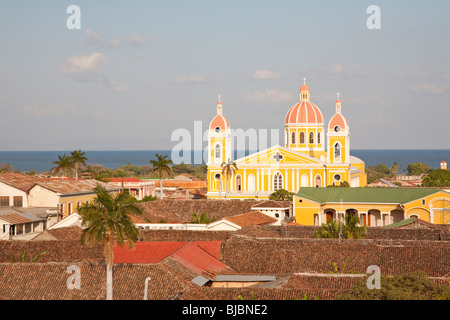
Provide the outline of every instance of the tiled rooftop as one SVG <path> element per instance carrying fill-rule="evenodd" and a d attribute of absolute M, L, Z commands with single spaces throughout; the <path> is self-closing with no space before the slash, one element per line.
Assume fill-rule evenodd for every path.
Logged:
<path fill-rule="evenodd" d="M 247 213 L 244 214 L 236 215 L 224 218 L 224 220 L 230 221 L 231 222 L 243 228 L 251 226 L 259 225 L 263 225 L 277 222 L 277 219 L 271 217 L 263 213 L 256 211 Z"/>

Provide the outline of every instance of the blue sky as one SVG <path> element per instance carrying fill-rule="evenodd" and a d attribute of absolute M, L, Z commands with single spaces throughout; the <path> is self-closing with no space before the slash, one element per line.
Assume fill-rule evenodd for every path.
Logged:
<path fill-rule="evenodd" d="M 205 130 L 216 111 L 217 95 L 221 94 L 225 115 L 234 129 L 283 129 L 285 113 L 298 101 L 298 91 L 305 76 L 311 91 L 311 99 L 321 110 L 327 122 L 333 116 L 336 93 L 340 92 L 343 113 L 349 122 L 352 149 L 449 149 L 448 121 L 450 117 L 450 50 L 448 17 L 450 2 L 444 1 L 261 1 L 44 1 L 10 1 L 3 4 L 0 14 L 0 38 L 2 42 L 0 65 L 0 106 L 2 113 L 0 129 L 0 150 L 131 150 L 170 149 L 177 143 L 171 141 L 171 133 L 178 128 L 193 130 L 194 121 L 202 121 Z M 81 8 L 81 30 L 70 30 L 66 27 L 67 7 L 75 3 Z M 381 8 L 381 30 L 370 30 L 366 27 L 367 7 L 374 4 Z"/>

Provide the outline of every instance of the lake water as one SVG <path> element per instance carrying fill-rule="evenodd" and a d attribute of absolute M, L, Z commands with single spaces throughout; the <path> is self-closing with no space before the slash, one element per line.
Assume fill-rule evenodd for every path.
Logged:
<path fill-rule="evenodd" d="M 450 163 L 450 149 L 436 150 L 361 150 L 353 149 L 351 154 L 363 160 L 367 166 L 377 165 L 381 163 L 385 164 L 389 167 L 396 161 L 399 165 L 399 173 L 406 169 L 407 165 L 411 163 L 420 162 L 427 164 L 431 168 L 435 169 L 439 168 L 440 162 L 444 160 Z M 99 164 L 107 168 L 113 169 L 118 168 L 129 163 L 139 166 L 146 165 L 150 165 L 149 161 L 155 158 L 155 154 L 162 154 L 171 156 L 171 150 L 151 150 L 143 151 L 85 151 L 88 159 L 87 164 Z M 25 171 L 34 170 L 38 172 L 48 171 L 53 166 L 52 162 L 58 159 L 58 155 L 63 155 L 65 152 L 68 156 L 71 151 L 0 151 L 0 163 L 7 163 L 12 165 L 16 170 Z M 202 152 L 197 152 L 192 155 L 191 159 L 201 159 Z"/>

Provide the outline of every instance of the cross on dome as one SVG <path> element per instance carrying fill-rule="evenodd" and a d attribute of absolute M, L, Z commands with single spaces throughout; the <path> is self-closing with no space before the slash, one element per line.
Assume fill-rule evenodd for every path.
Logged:
<path fill-rule="evenodd" d="M 306 78 L 304 76 L 303 81 L 304 79 L 304 84 L 306 84 Z"/>
<path fill-rule="evenodd" d="M 218 97 L 220 103 L 221 101 L 221 95 L 219 93 Z"/>

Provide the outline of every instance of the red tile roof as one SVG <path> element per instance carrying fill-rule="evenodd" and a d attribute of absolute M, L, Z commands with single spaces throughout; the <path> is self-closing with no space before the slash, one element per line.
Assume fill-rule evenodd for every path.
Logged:
<path fill-rule="evenodd" d="M 158 263 L 168 257 L 170 257 L 196 273 L 201 274 L 204 272 L 213 273 L 218 273 L 227 266 L 219 260 L 220 256 L 221 241 L 198 241 L 196 242 L 140 242 L 136 243 L 134 249 L 130 250 L 126 245 L 122 247 L 115 245 L 113 249 L 115 257 L 115 263 L 153 264 Z"/>
<path fill-rule="evenodd" d="M 224 218 L 224 220 L 227 220 L 243 228 L 250 226 L 259 225 L 263 225 L 277 222 L 277 219 L 271 217 L 265 214 L 258 211 L 254 211 L 256 212 L 252 212 L 233 216 Z"/>
<path fill-rule="evenodd" d="M 115 259 L 114 258 L 115 263 L 139 263 L 143 264 L 148 263 L 157 263 L 176 252 L 183 247 L 189 244 L 189 242 L 139 242 L 135 244 L 134 249 L 131 250 L 125 245 L 121 247 L 116 245 L 113 248 Z"/>
<path fill-rule="evenodd" d="M 201 274 L 205 271 L 209 273 L 218 273 L 223 270 L 226 266 L 225 264 L 212 255 L 206 252 L 205 250 L 195 243 L 187 246 L 176 252 L 172 257 L 177 261 L 186 267 L 199 274 Z"/>

